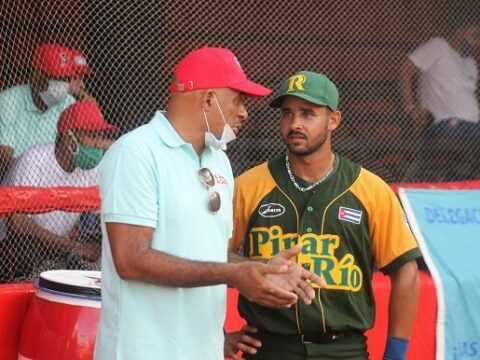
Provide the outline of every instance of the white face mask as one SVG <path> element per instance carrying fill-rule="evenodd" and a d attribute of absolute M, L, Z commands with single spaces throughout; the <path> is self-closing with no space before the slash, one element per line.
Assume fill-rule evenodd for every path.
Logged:
<path fill-rule="evenodd" d="M 215 94 L 213 94 L 218 108 L 222 117 L 224 124 L 224 128 L 220 139 L 216 138 L 214 134 L 210 130 L 207 118 L 204 110 L 202 109 L 207 126 L 208 131 L 205 134 L 205 145 L 213 148 L 219 150 L 227 150 L 227 144 L 232 141 L 236 139 L 236 135 L 230 125 L 226 123 L 226 121 Z"/>
<path fill-rule="evenodd" d="M 46 91 L 39 93 L 39 95 L 43 102 L 49 107 L 55 106 L 63 101 L 67 96 L 70 85 L 68 82 L 57 80 L 48 80 L 48 87 Z"/>

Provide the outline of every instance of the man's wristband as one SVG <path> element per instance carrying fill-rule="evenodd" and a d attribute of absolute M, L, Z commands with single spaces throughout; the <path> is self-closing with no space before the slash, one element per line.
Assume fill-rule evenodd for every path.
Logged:
<path fill-rule="evenodd" d="M 392 336 L 388 336 L 385 350 L 383 360 L 404 360 L 407 352 L 409 341 Z"/>

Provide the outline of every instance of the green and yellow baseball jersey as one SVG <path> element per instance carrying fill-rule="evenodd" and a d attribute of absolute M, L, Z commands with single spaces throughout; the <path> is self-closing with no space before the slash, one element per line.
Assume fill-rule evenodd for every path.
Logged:
<path fill-rule="evenodd" d="M 279 252 L 299 242 L 303 245 L 301 253 L 297 258 L 298 263 L 319 275 L 326 281 L 326 288 L 316 289 L 317 297 L 310 306 L 299 301 L 296 306 L 289 309 L 271 309 L 263 307 L 240 297 L 239 310 L 249 323 L 263 330 L 288 334 L 333 331 L 365 330 L 373 326 L 375 305 L 371 282 L 375 266 L 388 275 L 403 264 L 421 255 L 416 242 L 406 223 L 399 201 L 388 185 L 377 176 L 336 154 L 333 172 L 326 180 L 308 192 L 301 192 L 295 188 L 287 173 L 284 156 L 260 165 L 239 176 L 236 180 L 234 203 L 234 230 L 230 249 L 239 251 L 252 260 L 269 259 Z M 297 177 L 296 182 L 303 183 Z"/>

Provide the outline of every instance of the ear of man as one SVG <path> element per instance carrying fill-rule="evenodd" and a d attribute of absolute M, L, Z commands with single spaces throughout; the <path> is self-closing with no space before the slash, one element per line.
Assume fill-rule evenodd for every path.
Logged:
<path fill-rule="evenodd" d="M 339 125 L 341 121 L 341 112 L 338 110 L 333 112 L 331 111 L 330 110 L 328 115 L 329 117 L 329 129 L 332 131 L 336 129 Z"/>
<path fill-rule="evenodd" d="M 214 91 L 211 89 L 207 89 L 209 90 L 205 90 L 202 97 L 202 102 L 203 108 L 206 113 L 210 111 L 214 108 L 215 104 L 214 102 L 216 101 L 215 98 Z"/>

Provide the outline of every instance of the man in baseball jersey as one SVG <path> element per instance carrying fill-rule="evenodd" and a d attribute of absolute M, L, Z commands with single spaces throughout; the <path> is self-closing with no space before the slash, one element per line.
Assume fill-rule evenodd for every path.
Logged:
<path fill-rule="evenodd" d="M 255 167 L 237 178 L 234 199 L 234 231 L 229 250 L 236 254 L 242 254 L 251 261 L 267 261 L 283 250 L 300 243 L 302 248 L 296 262 L 320 276 L 326 281 L 325 288 L 317 289 L 315 299 L 310 305 L 299 302 L 289 309 L 273 309 L 260 306 L 241 296 L 239 300 L 239 311 L 249 324 L 259 330 L 254 336 L 263 343 L 255 355 L 244 354 L 245 359 L 272 360 L 337 359 L 360 360 L 369 359 L 364 332 L 374 325 L 375 308 L 371 280 L 376 267 L 390 276 L 392 285 L 389 310 L 389 333 L 384 359 L 404 359 L 413 325 L 419 289 L 418 271 L 415 259 L 421 255 L 416 242 L 405 221 L 399 201 L 388 185 L 377 176 L 332 151 L 332 133 L 340 125 L 341 113 L 338 109 L 339 94 L 336 87 L 324 74 L 302 71 L 285 80 L 271 103 L 272 107 L 280 109 L 280 130 L 287 149 L 284 155 Z"/>
<path fill-rule="evenodd" d="M 223 359 L 223 325 L 226 307 L 226 284 L 236 287 L 249 298 L 265 306 L 290 307 L 302 296 L 308 304 L 315 290 L 308 289 L 307 278 L 318 282 L 318 277 L 307 271 L 298 274 L 295 289 L 271 279 L 274 274 L 289 274 L 288 261 L 301 249 L 286 250 L 276 265 L 253 262 L 227 263 L 227 248 L 233 225 L 232 203 L 233 193 L 233 174 L 225 150 L 247 118 L 245 96 L 266 96 L 270 90 L 248 80 L 237 59 L 229 49 L 204 47 L 187 55 L 175 68 L 170 100 L 166 112 L 157 112 L 151 122 L 122 137 L 110 148 L 101 164 L 98 178 L 101 190 L 103 239 L 102 250 L 102 308 L 94 359 L 102 360 Z"/>

